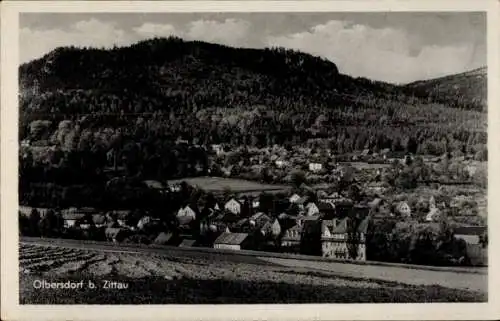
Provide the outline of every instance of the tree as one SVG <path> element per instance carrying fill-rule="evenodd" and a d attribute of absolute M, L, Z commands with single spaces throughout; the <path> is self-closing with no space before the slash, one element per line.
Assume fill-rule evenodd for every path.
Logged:
<path fill-rule="evenodd" d="M 293 186 L 297 188 L 306 183 L 306 176 L 304 172 L 300 170 L 297 170 L 292 173 L 291 181 L 292 181 Z"/>
<path fill-rule="evenodd" d="M 32 209 L 31 213 L 29 217 L 29 223 L 30 229 L 29 227 L 30 235 L 31 236 L 38 236 L 40 235 L 39 224 L 41 218 L 40 214 L 37 209 Z"/>
<path fill-rule="evenodd" d="M 356 260 L 359 254 L 360 234 L 358 231 L 359 224 L 361 223 L 361 219 L 354 215 L 350 215 L 347 219 L 347 246 L 350 260 Z"/>
<path fill-rule="evenodd" d="M 274 196 L 271 194 L 264 192 L 260 194 L 259 199 L 259 210 L 265 213 L 268 214 L 274 213 Z"/>
<path fill-rule="evenodd" d="M 44 216 L 39 222 L 39 228 L 41 236 L 48 237 L 52 237 L 57 236 L 60 231 L 60 227 L 58 225 L 58 219 L 55 212 L 51 209 L 50 208 Z"/>

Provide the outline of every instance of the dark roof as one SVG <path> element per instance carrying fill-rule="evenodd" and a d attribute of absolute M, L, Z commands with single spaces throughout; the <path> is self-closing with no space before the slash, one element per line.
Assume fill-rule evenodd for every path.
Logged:
<path fill-rule="evenodd" d="M 222 244 L 239 245 L 248 237 L 248 233 L 230 233 L 224 232 L 216 239 L 214 243 L 217 244 Z"/>
<path fill-rule="evenodd" d="M 304 223 L 303 231 L 306 233 L 312 233 L 321 232 L 321 222 L 317 220 L 316 221 L 310 220 L 306 220 Z"/>
<path fill-rule="evenodd" d="M 234 224 L 233 227 L 237 228 L 241 228 L 242 227 L 247 223 L 248 223 L 249 220 L 246 218 L 242 218 L 244 219 L 241 219 Z"/>
<path fill-rule="evenodd" d="M 335 209 L 334 205 L 330 203 L 326 202 L 319 202 L 317 205 L 318 209 L 321 211 L 330 211 Z"/>
<path fill-rule="evenodd" d="M 459 226 L 454 229 L 454 233 L 458 235 L 481 235 L 488 230 L 487 229 L 485 226 L 484 226 Z"/>

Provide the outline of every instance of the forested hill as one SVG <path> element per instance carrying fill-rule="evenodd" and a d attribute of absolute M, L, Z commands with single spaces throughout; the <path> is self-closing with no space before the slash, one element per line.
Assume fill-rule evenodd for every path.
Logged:
<path fill-rule="evenodd" d="M 459 107 L 466 106 L 472 109 L 487 110 L 487 70 L 485 66 L 474 70 L 458 74 L 438 78 L 429 80 L 419 81 L 408 84 L 403 88 L 415 93 L 415 95 L 423 97 L 428 96 L 430 101 L 434 101 L 449 105 L 453 107 Z"/>
<path fill-rule="evenodd" d="M 439 104 L 428 97 L 433 87 L 418 85 L 400 86 L 343 75 L 333 62 L 300 52 L 280 48 L 268 49 L 251 49 L 235 48 L 198 41 L 185 41 L 174 37 L 142 41 L 130 46 L 106 50 L 98 49 L 58 48 L 41 58 L 20 66 L 20 140 L 28 139 L 32 142 L 43 141 L 38 145 L 65 146 L 65 150 L 84 149 L 106 152 L 112 148 L 119 149 L 128 143 L 138 143 L 140 148 L 152 147 L 149 152 L 160 157 L 158 141 L 163 143 L 161 150 L 170 150 L 165 144 L 181 138 L 195 144 L 227 143 L 232 145 L 269 146 L 275 144 L 298 145 L 313 139 L 321 139 L 339 154 L 366 148 L 375 149 L 387 148 L 440 155 L 444 150 L 474 153 L 481 150 L 486 138 L 485 129 L 486 117 L 473 106 L 463 105 L 460 112 L 438 96 Z M 113 145 L 110 141 L 121 141 L 120 146 Z"/>
<path fill-rule="evenodd" d="M 395 94 L 395 86 L 363 79 L 354 79 L 339 73 L 336 65 L 329 61 L 303 53 L 282 49 L 251 49 L 235 48 L 202 42 L 186 42 L 176 38 L 143 41 L 129 47 L 106 50 L 92 49 L 58 48 L 42 58 L 20 66 L 20 84 L 25 94 L 34 89 L 49 96 L 69 94 L 79 96 L 90 95 L 112 100 L 114 95 L 126 97 L 129 103 L 121 104 L 117 102 L 112 111 L 129 112 L 161 111 L 198 108 L 248 106 L 272 104 L 276 108 L 299 108 L 312 105 L 336 107 L 339 102 L 362 95 L 389 96 Z M 62 113 L 83 113 L 96 112 L 89 103 L 80 106 L 70 103 L 52 112 Z M 24 107 L 31 111 L 48 112 L 45 103 L 56 97 L 44 97 L 42 101 L 29 101 Z"/>

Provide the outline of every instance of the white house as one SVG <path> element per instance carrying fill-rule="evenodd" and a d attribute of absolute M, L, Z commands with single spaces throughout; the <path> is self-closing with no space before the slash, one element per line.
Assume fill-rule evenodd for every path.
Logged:
<path fill-rule="evenodd" d="M 151 217 L 147 216 L 145 216 L 141 218 L 137 224 L 137 228 L 139 229 L 143 229 L 145 226 L 151 222 Z"/>
<path fill-rule="evenodd" d="M 323 167 L 321 163 L 309 163 L 309 170 L 312 172 L 317 172 L 321 171 Z"/>
<path fill-rule="evenodd" d="M 289 162 L 285 160 L 279 159 L 278 158 L 275 162 L 275 165 L 279 168 L 283 168 L 289 165 Z"/>
<path fill-rule="evenodd" d="M 194 219 L 196 218 L 196 214 L 194 210 L 189 206 L 186 206 L 186 207 L 179 209 L 178 214 L 177 212 L 177 217 L 190 217 L 193 219 Z"/>
<path fill-rule="evenodd" d="M 311 202 L 312 203 L 308 203 L 305 208 L 307 214 L 305 215 L 310 216 L 318 215 L 320 213 L 319 209 L 315 203 Z"/>
<path fill-rule="evenodd" d="M 411 209 L 407 202 L 402 201 L 397 204 L 396 209 L 397 213 L 403 217 L 410 217 L 411 215 Z"/>
<path fill-rule="evenodd" d="M 249 243 L 248 240 L 248 234 L 244 233 L 232 233 L 224 232 L 215 240 L 214 245 L 214 249 L 218 249 L 241 250 L 247 247 Z"/>
<path fill-rule="evenodd" d="M 430 222 L 437 221 L 441 218 L 441 212 L 438 208 L 434 207 L 433 208 L 432 207 L 426 217 L 426 221 Z"/>
<path fill-rule="evenodd" d="M 289 199 L 290 203 L 297 203 L 301 198 L 301 196 L 295 193 L 295 194 L 292 195 Z"/>
<path fill-rule="evenodd" d="M 211 146 L 213 151 L 218 155 L 220 155 L 225 152 L 224 151 L 223 146 L 219 144 L 214 144 Z"/>
<path fill-rule="evenodd" d="M 181 186 L 178 184 L 174 184 L 170 186 L 169 187 L 170 191 L 173 192 L 179 192 L 181 190 Z"/>
<path fill-rule="evenodd" d="M 234 198 L 230 200 L 225 204 L 224 208 L 234 214 L 239 215 L 241 212 L 241 203 L 236 200 Z"/>

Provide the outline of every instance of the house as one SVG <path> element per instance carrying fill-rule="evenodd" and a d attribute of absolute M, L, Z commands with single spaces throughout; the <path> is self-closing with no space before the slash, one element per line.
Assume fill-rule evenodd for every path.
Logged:
<path fill-rule="evenodd" d="M 253 215 L 249 218 L 249 222 L 250 226 L 254 227 L 258 229 L 259 229 L 264 226 L 267 222 L 271 221 L 271 218 L 264 213 L 262 212 L 260 212 Z"/>
<path fill-rule="evenodd" d="M 240 216 L 229 211 L 224 211 L 226 212 L 222 213 L 221 221 L 227 224 L 232 224 L 238 222 L 241 218 Z"/>
<path fill-rule="evenodd" d="M 84 214 L 77 213 L 73 212 L 63 212 L 62 215 L 64 222 L 64 228 L 71 228 L 76 226 L 77 225 L 76 223 L 83 219 L 84 215 Z"/>
<path fill-rule="evenodd" d="M 242 218 L 235 223 L 231 225 L 231 229 L 233 232 L 237 232 L 241 233 L 248 232 L 249 228 L 249 219 L 247 218 Z"/>
<path fill-rule="evenodd" d="M 289 199 L 290 203 L 294 204 L 298 202 L 301 198 L 301 196 L 295 193 L 294 195 L 293 193 L 292 197 L 291 195 Z"/>
<path fill-rule="evenodd" d="M 274 221 L 269 221 L 266 223 L 264 225 L 260 230 L 260 233 L 264 236 L 271 236 L 275 238 L 279 236 L 281 232 L 281 227 L 279 222 L 276 218 Z"/>
<path fill-rule="evenodd" d="M 317 207 L 319 211 L 319 213 L 323 215 L 325 217 L 330 217 L 335 215 L 335 206 L 333 201 L 328 199 L 326 200 L 322 200 L 318 203 Z"/>
<path fill-rule="evenodd" d="M 125 230 L 121 228 L 106 228 L 105 233 L 106 239 L 109 241 L 116 242 L 120 242 L 125 238 L 126 234 Z"/>
<path fill-rule="evenodd" d="M 281 159 L 277 159 L 275 162 L 276 167 L 281 168 L 283 168 L 289 165 L 289 162 L 285 160 Z"/>
<path fill-rule="evenodd" d="M 357 256 L 352 257 L 349 250 L 349 232 L 348 230 L 349 218 L 345 218 L 340 220 L 335 220 L 323 221 L 322 223 L 321 244 L 323 257 L 330 257 L 340 259 L 346 259 L 362 261 L 366 261 L 366 252 L 365 239 L 369 222 L 369 217 L 366 217 L 359 225 L 356 232 L 356 244 Z"/>
<path fill-rule="evenodd" d="M 33 208 L 28 206 L 22 206 L 20 205 L 18 210 L 19 212 L 20 213 L 25 216 L 29 217 L 31 215 Z"/>
<path fill-rule="evenodd" d="M 190 206 L 186 206 L 182 208 L 180 208 L 177 214 L 177 218 L 182 217 L 188 217 L 192 219 L 192 220 L 196 219 L 196 213 Z"/>
<path fill-rule="evenodd" d="M 411 217 L 411 209 L 407 202 L 402 201 L 397 204 L 395 209 L 398 214 L 403 217 Z"/>
<path fill-rule="evenodd" d="M 354 208 L 354 204 L 351 202 L 347 201 L 343 201 L 341 202 L 337 202 L 335 206 L 335 210 L 337 218 L 338 217 L 345 217 L 349 215 Z"/>
<path fill-rule="evenodd" d="M 281 239 L 281 246 L 284 248 L 288 248 L 288 250 L 292 250 L 292 252 L 298 252 L 300 251 L 300 247 L 302 231 L 302 226 L 296 225 L 295 225 L 285 231 L 282 238 Z"/>
<path fill-rule="evenodd" d="M 138 221 L 137 226 L 138 229 L 141 230 L 147 225 L 151 222 L 151 217 L 147 216 L 144 216 Z"/>
<path fill-rule="evenodd" d="M 227 202 L 224 207 L 227 210 L 233 213 L 234 214 L 239 215 L 241 212 L 241 203 L 236 200 L 233 198 Z"/>
<path fill-rule="evenodd" d="M 454 230 L 454 234 L 455 238 L 462 239 L 468 244 L 480 244 L 480 239 L 483 234 L 487 232 L 487 227 L 483 226 L 459 226 L 461 227 L 456 227 Z"/>
<path fill-rule="evenodd" d="M 308 221 L 318 221 L 320 220 L 320 216 L 318 215 L 308 216 L 302 215 L 298 215 L 296 219 L 296 223 L 300 226 L 304 226 L 305 222 Z"/>
<path fill-rule="evenodd" d="M 214 249 L 224 249 L 235 250 L 248 249 L 251 247 L 250 236 L 246 233 L 230 233 L 224 232 L 215 240 L 214 245 Z"/>
<path fill-rule="evenodd" d="M 174 183 L 176 184 L 169 185 L 169 190 L 172 192 L 180 192 L 182 188 L 180 184 L 178 183 Z"/>
<path fill-rule="evenodd" d="M 429 211 L 430 212 L 426 215 L 426 219 L 424 219 L 428 222 L 434 222 L 439 221 L 442 217 L 442 215 L 441 210 L 436 207 L 432 207 Z"/>
<path fill-rule="evenodd" d="M 222 145 L 220 144 L 212 144 L 211 147 L 212 149 L 216 154 L 218 156 L 224 153 L 224 149 Z"/>
<path fill-rule="evenodd" d="M 318 172 L 322 170 L 323 169 L 323 165 L 320 163 L 309 163 L 309 171 L 314 172 Z"/>
<path fill-rule="evenodd" d="M 318 206 L 315 203 L 311 202 L 307 204 L 305 208 L 306 214 L 308 216 L 312 216 L 319 215 L 320 213 Z"/>
<path fill-rule="evenodd" d="M 260 203 L 259 200 L 253 200 L 252 203 L 252 208 L 254 209 L 258 209 L 260 207 Z"/>

